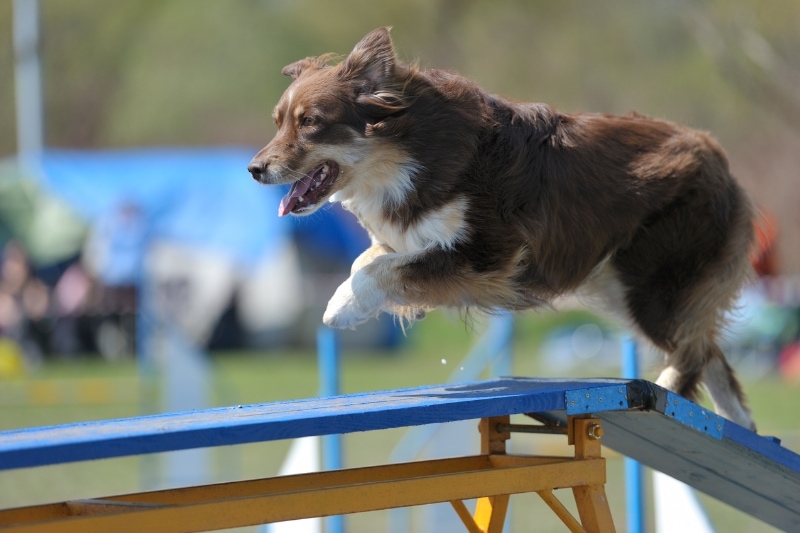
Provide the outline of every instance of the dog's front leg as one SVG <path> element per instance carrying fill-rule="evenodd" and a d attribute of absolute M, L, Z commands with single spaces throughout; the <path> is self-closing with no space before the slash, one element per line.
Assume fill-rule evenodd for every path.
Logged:
<path fill-rule="evenodd" d="M 409 306 L 400 298 L 396 289 L 399 281 L 399 270 L 413 254 L 399 254 L 386 245 L 374 244 L 357 258 L 351 267 L 351 276 L 340 285 L 329 302 L 322 321 L 328 326 L 342 329 L 353 328 L 384 311 L 389 312 L 409 321 L 421 319 L 426 314 L 423 309 Z"/>
<path fill-rule="evenodd" d="M 362 269 L 367 265 L 373 262 L 377 257 L 391 253 L 395 253 L 395 251 L 390 247 L 384 244 L 377 243 L 373 243 L 368 249 L 363 252 L 356 258 L 351 267 L 351 276 Z"/>
<path fill-rule="evenodd" d="M 375 258 L 395 252 L 391 248 L 385 245 L 376 243 L 362 253 L 352 264 L 350 277 L 340 285 L 329 302 L 323 317 L 323 322 L 330 327 L 343 329 L 347 328 L 351 329 L 379 313 L 386 304 L 386 296 L 377 285 L 373 277 L 362 271 L 364 267 L 374 262 Z"/>

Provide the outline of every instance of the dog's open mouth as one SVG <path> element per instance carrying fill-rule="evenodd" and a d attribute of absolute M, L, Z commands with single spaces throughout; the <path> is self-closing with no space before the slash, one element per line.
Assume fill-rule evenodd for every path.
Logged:
<path fill-rule="evenodd" d="M 278 212 L 279 217 L 291 213 L 300 214 L 313 208 L 330 190 L 339 173 L 339 165 L 333 161 L 327 161 L 312 170 L 301 179 L 293 183 L 289 192 L 282 198 Z"/>

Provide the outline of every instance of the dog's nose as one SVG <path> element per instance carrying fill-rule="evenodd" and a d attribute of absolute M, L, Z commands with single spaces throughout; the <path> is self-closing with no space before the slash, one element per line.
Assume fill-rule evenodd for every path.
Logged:
<path fill-rule="evenodd" d="M 254 159 L 248 166 L 248 171 L 252 174 L 253 179 L 260 180 L 260 178 L 266 171 L 268 164 L 264 161 L 259 161 Z"/>

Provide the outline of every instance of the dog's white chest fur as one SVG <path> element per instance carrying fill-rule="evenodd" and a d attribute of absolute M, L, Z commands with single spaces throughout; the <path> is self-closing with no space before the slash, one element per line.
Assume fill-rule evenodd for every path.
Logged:
<path fill-rule="evenodd" d="M 343 207 L 356 215 L 370 233 L 374 241 L 387 245 L 399 253 L 414 252 L 433 247 L 452 249 L 456 243 L 466 237 L 468 228 L 465 216 L 469 206 L 466 197 L 460 196 L 437 208 L 429 211 L 406 228 L 384 216 L 385 205 L 403 205 L 407 200 L 407 193 L 413 189 L 413 180 L 419 166 L 403 154 L 382 150 L 383 157 L 366 165 L 359 165 L 349 172 L 369 172 L 368 176 L 358 177 L 359 188 L 348 187 L 331 197 L 331 201 L 341 201 Z M 366 182 L 372 186 L 365 187 Z"/>
<path fill-rule="evenodd" d="M 433 247 L 439 247 L 445 249 L 452 249 L 456 243 L 466 237 L 467 231 L 467 225 L 464 217 L 467 207 L 467 200 L 462 197 L 454 200 L 426 214 L 419 220 L 405 228 L 380 216 L 364 222 L 370 225 L 370 229 L 377 240 L 392 247 L 396 252 L 414 252 Z"/>
<path fill-rule="evenodd" d="M 440 247 L 444 249 L 451 249 L 461 240 L 467 236 L 467 223 L 465 219 L 465 215 L 468 204 L 466 198 L 461 197 L 427 213 L 421 218 L 405 228 L 399 224 L 386 218 L 381 207 L 374 209 L 366 209 L 344 202 L 344 206 L 355 214 L 369 231 L 376 242 L 388 245 L 398 253 L 414 252 L 434 247 Z"/>

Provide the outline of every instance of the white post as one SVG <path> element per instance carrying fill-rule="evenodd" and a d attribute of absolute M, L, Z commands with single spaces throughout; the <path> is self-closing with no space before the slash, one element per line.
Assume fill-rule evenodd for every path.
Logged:
<path fill-rule="evenodd" d="M 714 533 L 715 530 L 696 495 L 693 489 L 687 485 L 663 473 L 654 471 L 653 476 L 655 511 L 655 533 L 685 532 L 698 533 Z"/>
<path fill-rule="evenodd" d="M 22 157 L 39 157 L 43 147 L 43 120 L 41 78 L 41 72 L 39 54 L 39 17 L 38 0 L 13 0 L 13 38 L 15 61 L 16 114 L 17 124 L 17 153 Z"/>

